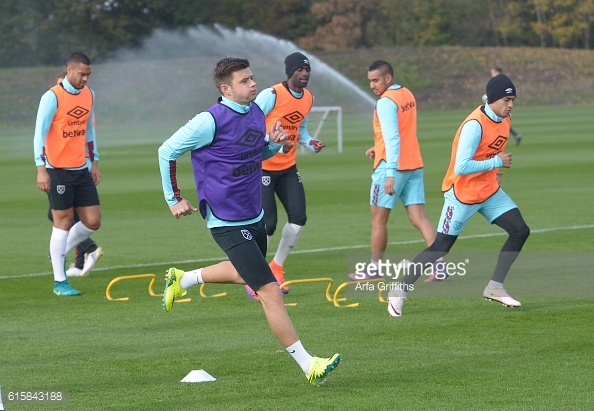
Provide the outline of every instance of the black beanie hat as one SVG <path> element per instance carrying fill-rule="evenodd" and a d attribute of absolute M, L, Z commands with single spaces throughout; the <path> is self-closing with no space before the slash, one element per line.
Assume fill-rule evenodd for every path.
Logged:
<path fill-rule="evenodd" d="M 310 62 L 308 58 L 303 54 L 299 52 L 295 52 L 285 58 L 285 73 L 287 74 L 287 78 L 291 77 L 294 72 L 301 66 L 310 66 Z"/>
<path fill-rule="evenodd" d="M 494 102 L 502 98 L 509 96 L 516 96 L 516 89 L 512 81 L 508 77 L 503 74 L 498 74 L 490 79 L 486 86 L 487 101 L 489 104 Z"/>

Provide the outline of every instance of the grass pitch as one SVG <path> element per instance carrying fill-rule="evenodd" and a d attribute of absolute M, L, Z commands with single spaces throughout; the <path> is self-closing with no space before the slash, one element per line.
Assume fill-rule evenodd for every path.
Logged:
<path fill-rule="evenodd" d="M 171 314 L 163 312 L 160 299 L 147 294 L 148 280 L 122 281 L 112 288 L 113 297 L 130 296 L 127 302 L 108 301 L 104 294 L 109 281 L 119 276 L 154 272 L 159 278 L 154 291 L 162 292 L 164 270 L 173 265 L 187 270 L 224 259 L 198 214 L 174 220 L 162 197 L 155 149 L 182 124 L 131 127 L 102 125 L 99 134 L 103 226 L 93 237 L 106 253 L 89 277 L 70 280 L 84 294 L 76 298 L 54 297 L 47 253 L 51 226 L 46 217 L 47 197 L 36 188 L 31 129 L 2 129 L 0 136 L 0 254 L 0 383 L 3 390 L 68 390 L 68 402 L 60 405 L 4 403 L 6 410 L 254 410 L 267 409 L 290 410 L 468 409 L 571 410 L 594 408 L 591 388 L 593 361 L 592 331 L 593 289 L 589 267 L 593 264 L 592 157 L 594 150 L 592 106 L 528 108 L 515 108 L 513 126 L 525 136 L 521 146 L 507 145 L 514 155 L 512 168 L 504 171 L 502 186 L 517 203 L 533 233 L 505 282 L 509 292 L 524 304 L 520 310 L 484 302 L 481 296 L 505 236 L 476 215 L 451 251 L 483 257 L 486 266 L 442 283 L 416 283 L 400 319 L 390 317 L 375 295 L 345 293 L 350 302 L 361 302 L 360 308 L 337 308 L 325 300 L 323 284 L 293 285 L 285 302 L 298 304 L 287 309 L 306 348 L 319 357 L 341 352 L 344 361 L 321 388 L 311 387 L 296 364 L 269 331 L 260 305 L 246 299 L 243 286 L 209 285 L 206 293 L 228 292 L 225 298 L 201 298 L 197 286 L 189 291 L 192 303 L 175 304 Z M 319 155 L 301 155 L 298 160 L 308 199 L 308 223 L 297 246 L 284 267 L 289 279 L 332 277 L 335 287 L 345 280 L 347 258 L 352 253 L 367 252 L 370 232 L 368 197 L 371 163 L 363 153 L 371 144 L 371 114 L 345 116 L 345 153 L 337 154 L 332 133 L 322 137 L 329 146 Z M 452 137 L 468 111 L 419 112 L 419 134 L 424 161 L 428 217 L 435 223 L 442 207 L 441 182 L 448 164 Z M 400 205 L 391 215 L 388 252 L 414 254 L 424 248 L 420 235 L 409 223 Z M 188 155 L 180 159 L 178 173 L 183 195 L 196 202 Z M 203 369 L 218 379 L 214 382 L 190 384 L 179 381 L 193 369 Z M 271 241 L 270 251 L 275 251 L 280 232 Z"/>

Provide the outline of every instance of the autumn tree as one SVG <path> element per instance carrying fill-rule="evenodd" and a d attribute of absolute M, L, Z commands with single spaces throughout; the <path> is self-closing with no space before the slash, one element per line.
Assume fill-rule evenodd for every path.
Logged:
<path fill-rule="evenodd" d="M 310 11 L 316 22 L 317 26 L 313 35 L 302 37 L 299 41 L 299 45 L 306 49 L 341 49 L 353 47 L 367 47 L 372 45 L 369 39 L 369 34 L 373 21 L 373 15 L 377 5 L 377 0 L 329 0 L 318 2 L 313 4 Z"/>
<path fill-rule="evenodd" d="M 576 47 L 590 48 L 590 36 L 592 24 L 594 17 L 594 0 L 554 0 L 554 12 L 550 18 L 550 30 L 556 44 L 561 47 L 567 47 L 571 48 Z"/>

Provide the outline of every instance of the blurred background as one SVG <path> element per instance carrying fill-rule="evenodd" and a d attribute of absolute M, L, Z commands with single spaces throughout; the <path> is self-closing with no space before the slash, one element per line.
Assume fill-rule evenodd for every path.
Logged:
<path fill-rule="evenodd" d="M 209 74 L 217 61 L 226 56 L 247 57 L 250 61 L 260 90 L 285 79 L 283 60 L 286 55 L 301 49 L 312 61 L 312 75 L 309 87 L 315 97 L 315 105 L 341 105 L 346 112 L 369 112 L 375 100 L 367 85 L 366 76 L 368 64 L 377 59 L 387 60 L 394 66 L 396 81 L 410 88 L 416 95 L 420 109 L 470 108 L 479 103 L 492 66 L 500 66 L 514 81 L 518 89 L 518 105 L 587 104 L 594 102 L 594 53 L 591 49 L 593 39 L 594 0 L 398 0 L 251 0 L 197 0 L 189 2 L 166 0 L 3 0 L 0 4 L 0 126 L 33 126 L 39 98 L 53 83 L 55 74 L 62 69 L 69 54 L 77 49 L 86 53 L 93 63 L 93 74 L 88 84 L 97 92 L 97 114 L 102 124 L 139 122 L 185 121 L 213 103 L 218 95 Z"/>

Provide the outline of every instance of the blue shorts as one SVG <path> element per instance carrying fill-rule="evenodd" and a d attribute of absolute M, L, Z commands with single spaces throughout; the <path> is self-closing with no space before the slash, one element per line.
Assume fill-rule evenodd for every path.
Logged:
<path fill-rule="evenodd" d="M 407 171 L 396 171 L 395 182 L 395 191 L 394 195 L 389 195 L 384 192 L 384 185 L 386 178 L 386 174 L 385 163 L 381 163 L 376 169 L 372 176 L 372 182 L 370 194 L 370 205 L 391 209 L 395 208 L 399 198 L 405 207 L 415 204 L 425 204 L 424 185 L 424 173 L 423 168 Z"/>
<path fill-rule="evenodd" d="M 459 201 L 455 196 L 453 188 L 444 193 L 444 204 L 437 229 L 439 233 L 455 236 L 458 236 L 467 223 L 474 214 L 478 212 L 482 215 L 492 224 L 494 220 L 511 209 L 517 208 L 517 206 L 505 192 L 501 188 L 494 194 L 482 203 L 476 204 L 465 204 Z"/>

